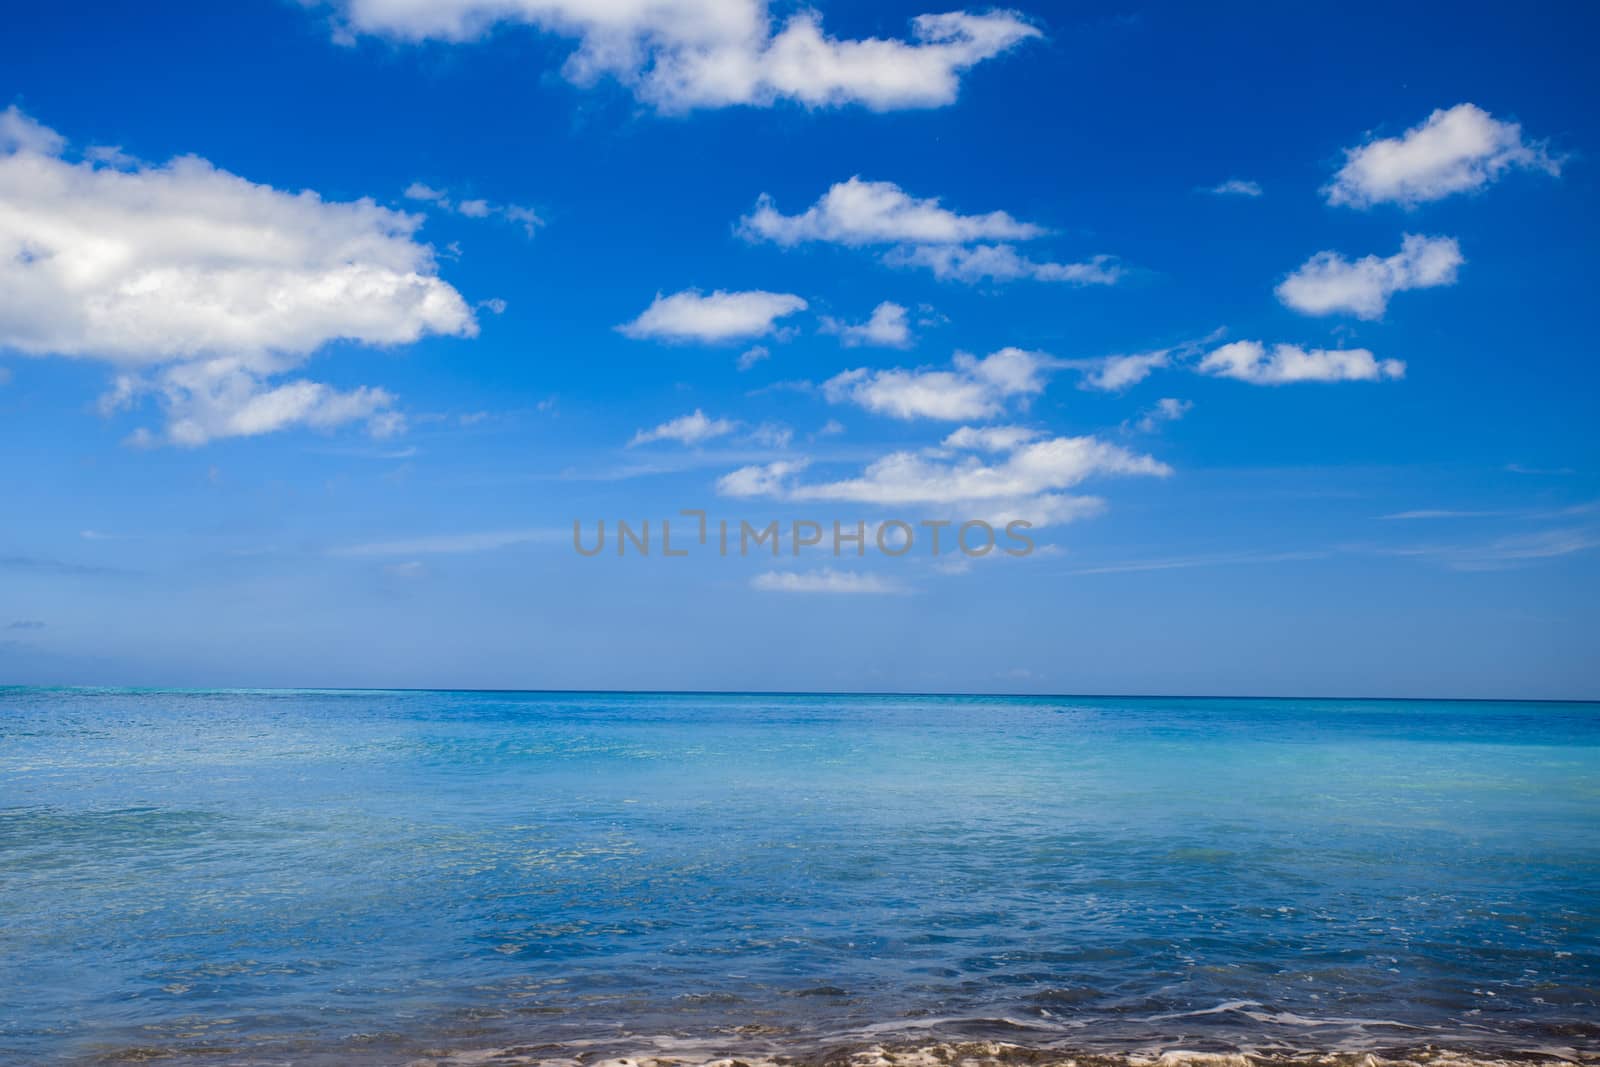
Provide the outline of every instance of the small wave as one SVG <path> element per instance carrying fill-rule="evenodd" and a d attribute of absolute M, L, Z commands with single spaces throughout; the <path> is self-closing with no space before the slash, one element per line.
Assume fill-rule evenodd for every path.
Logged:
<path fill-rule="evenodd" d="M 704 1067 L 1527 1067 L 1600 1064 L 1600 1055 L 1569 1049 L 1549 1048 L 1516 1053 L 1481 1053 L 1465 1050 L 1427 1047 L 1356 1053 L 1285 1049 L 1264 1053 L 1172 1049 L 1140 1053 L 1106 1053 L 1056 1046 L 1032 1046 L 997 1041 L 825 1046 L 807 1050 L 765 1050 L 757 1054 L 731 1054 L 726 1045 L 679 1040 L 671 1047 L 642 1048 L 632 1054 L 597 1056 L 590 1048 L 515 1047 L 454 1052 L 414 1059 L 406 1067 Z"/>

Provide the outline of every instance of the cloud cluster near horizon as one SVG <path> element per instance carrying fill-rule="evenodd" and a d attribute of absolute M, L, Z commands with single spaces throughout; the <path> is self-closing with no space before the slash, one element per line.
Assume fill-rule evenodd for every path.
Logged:
<path fill-rule="evenodd" d="M 897 450 L 872 462 L 856 476 L 832 481 L 800 481 L 799 476 L 808 468 L 804 462 L 784 461 L 744 467 L 720 478 L 717 488 L 722 495 L 737 498 L 763 497 L 794 502 L 826 501 L 881 506 L 911 506 L 926 509 L 962 508 L 962 519 L 982 518 L 1001 525 L 1018 518 L 1040 527 L 1064 523 L 1099 513 L 1105 505 L 1102 499 L 1063 492 L 1094 476 L 1121 475 L 1169 477 L 1172 468 L 1157 460 L 1091 436 L 1042 438 L 1030 428 L 965 427 L 945 437 L 943 449 L 921 451 Z"/>

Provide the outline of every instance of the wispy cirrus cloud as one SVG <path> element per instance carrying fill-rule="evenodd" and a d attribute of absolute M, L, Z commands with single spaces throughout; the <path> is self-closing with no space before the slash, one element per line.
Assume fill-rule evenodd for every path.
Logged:
<path fill-rule="evenodd" d="M 1560 519 L 1593 514 L 1600 509 L 1600 501 L 1588 501 L 1582 503 L 1558 507 L 1539 507 L 1482 509 L 1460 508 L 1433 508 L 1413 509 L 1379 516 L 1386 521 L 1405 521 L 1428 520 L 1504 518 L 1530 520 Z"/>
<path fill-rule="evenodd" d="M 1228 179 L 1204 190 L 1216 196 L 1233 196 L 1249 198 L 1258 198 L 1262 196 L 1264 191 L 1259 183 L 1251 180 Z"/>
<path fill-rule="evenodd" d="M 0 554 L 0 570 L 8 570 L 62 576 L 87 577 L 125 575 L 133 572 L 115 567 L 61 560 L 56 558 L 17 554 Z"/>
<path fill-rule="evenodd" d="M 400 557 L 441 554 L 445 555 L 479 553 L 532 543 L 555 543 L 571 536 L 571 531 L 543 528 L 528 528 L 443 534 L 355 544 L 329 549 L 327 554 L 336 557 L 361 558 Z"/>
<path fill-rule="evenodd" d="M 1383 554 L 1422 559 L 1459 571 L 1495 571 L 1531 565 L 1588 551 L 1600 547 L 1600 532 L 1592 528 L 1558 528 L 1522 535 L 1504 537 L 1474 543 L 1441 543 L 1382 549 Z"/>
<path fill-rule="evenodd" d="M 1122 574 L 1222 566 L 1239 566 L 1311 561 L 1326 559 L 1333 555 L 1331 551 L 1309 550 L 1305 551 L 1223 553 L 1219 554 L 1153 558 L 1115 562 L 1078 568 L 1067 573 L 1080 576 Z"/>
<path fill-rule="evenodd" d="M 538 228 L 544 225 L 544 221 L 535 210 L 524 205 L 502 204 L 479 198 L 457 199 L 446 190 L 434 188 L 420 182 L 412 182 L 402 194 L 409 200 L 430 203 L 445 211 L 473 219 L 497 218 L 519 226 L 530 239 L 534 237 Z"/>
<path fill-rule="evenodd" d="M 911 591 L 901 583 L 877 574 L 847 571 L 825 567 L 811 571 L 768 571 L 754 576 L 749 583 L 753 589 L 766 592 L 837 595 L 898 595 Z"/>

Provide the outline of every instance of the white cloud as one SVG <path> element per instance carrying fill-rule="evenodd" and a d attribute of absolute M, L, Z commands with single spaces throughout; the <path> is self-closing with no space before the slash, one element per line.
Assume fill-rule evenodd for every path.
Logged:
<path fill-rule="evenodd" d="M 817 12 L 802 8 L 776 29 L 763 0 L 435 0 L 335 0 L 344 22 L 341 33 L 361 32 L 409 41 L 436 40 L 463 42 L 482 38 L 500 24 L 523 24 L 579 42 L 563 69 L 568 80 L 583 87 L 611 77 L 665 113 L 734 105 L 768 106 L 782 99 L 813 107 L 859 104 L 878 111 L 943 106 L 957 99 L 962 72 L 1040 33 L 1012 11 L 929 13 L 912 19 L 910 40 L 882 39 L 841 40 L 826 35 Z"/>
<path fill-rule="evenodd" d="M 790 499 L 845 500 L 876 504 L 946 504 L 958 502 L 1010 500 L 1073 487 L 1094 474 L 1132 474 L 1166 476 L 1172 472 L 1164 463 L 1089 436 L 1051 438 L 1018 445 L 1005 459 L 991 464 L 970 455 L 949 461 L 908 451 L 895 452 L 870 464 L 858 478 L 791 488 Z"/>
<path fill-rule="evenodd" d="M 484 199 L 453 200 L 445 189 L 437 189 L 420 182 L 412 182 L 404 192 L 405 198 L 434 204 L 442 209 L 465 217 L 477 219 L 498 217 L 522 226 L 530 240 L 544 221 L 532 208 L 513 204 L 497 204 Z"/>
<path fill-rule="evenodd" d="M 219 439 L 260 435 L 298 426 L 327 430 L 352 422 L 365 422 L 372 437 L 391 437 L 405 429 L 405 418 L 392 408 L 396 399 L 382 388 L 362 387 L 342 392 L 325 384 L 301 379 L 271 385 L 234 359 L 187 361 L 167 367 L 150 379 L 121 374 L 101 403 L 103 412 L 129 407 L 144 393 L 156 393 L 166 414 L 165 442 L 191 448 Z M 141 429 L 131 439 L 132 443 L 148 446 L 158 443 L 157 437 Z"/>
<path fill-rule="evenodd" d="M 1404 235 L 1401 252 L 1381 259 L 1371 254 L 1353 262 L 1330 250 L 1317 253 L 1276 287 L 1275 292 L 1283 305 L 1312 316 L 1346 311 L 1368 321 L 1383 316 L 1389 298 L 1394 292 L 1455 284 L 1459 267 L 1465 262 L 1455 238 Z"/>
<path fill-rule="evenodd" d="M 1113 257 L 1100 255 L 1083 262 L 1067 263 L 1034 260 L 1017 251 L 1013 245 L 974 245 L 973 246 L 927 245 L 898 248 L 885 255 L 884 261 L 892 266 L 917 266 L 929 268 L 938 279 L 975 283 L 987 280 L 1004 281 L 1023 279 L 1079 285 L 1113 285 L 1126 273 Z"/>
<path fill-rule="evenodd" d="M 962 352 L 953 359 L 955 370 L 904 369 L 870 370 L 864 367 L 843 372 L 822 384 L 825 397 L 832 403 L 851 402 L 875 413 L 902 419 L 922 417 L 955 421 L 989 417 L 1000 412 L 1008 399 L 1036 394 L 1044 389 L 1044 371 L 1052 364 L 1046 355 L 1008 347 L 981 359 Z"/>
<path fill-rule="evenodd" d="M 1042 436 L 1038 430 L 1019 426 L 1002 426 L 978 427 L 964 426 L 950 433 L 942 442 L 944 448 L 972 451 L 1010 452 L 1022 444 Z"/>
<path fill-rule="evenodd" d="M 756 590 L 772 592 L 838 594 L 856 595 L 863 594 L 899 594 L 907 591 L 902 585 L 877 575 L 837 570 L 825 567 L 811 572 L 770 571 L 754 576 L 749 584 Z"/>
<path fill-rule="evenodd" d="M 1166 477 L 1172 470 L 1161 462 L 1089 436 L 1026 441 L 1017 439 L 1003 459 L 986 460 L 973 454 L 953 457 L 899 450 L 873 462 L 857 477 L 830 482 L 801 483 L 796 478 L 804 466 L 780 463 L 742 468 L 722 477 L 717 488 L 723 495 L 741 497 L 763 496 L 792 501 L 842 501 L 878 506 L 914 506 L 924 508 L 961 508 L 961 519 L 983 518 L 997 525 L 1020 517 L 1041 526 L 1065 522 L 1099 513 L 1105 505 L 1098 498 L 1076 496 L 1061 492 L 1097 475 L 1138 475 Z"/>
<path fill-rule="evenodd" d="M 109 407 L 125 406 L 148 392 L 163 396 L 171 419 L 166 438 L 190 446 L 214 437 L 259 434 L 294 425 L 325 427 L 362 419 L 381 432 L 396 426 L 389 393 L 369 387 L 343 393 L 313 381 L 272 382 L 333 340 L 395 346 L 432 334 L 475 336 L 478 327 L 462 295 L 438 277 L 432 248 L 413 239 L 422 218 L 382 208 L 369 200 L 330 202 L 309 191 L 293 194 L 244 180 L 191 155 L 160 165 L 67 159 L 65 140 L 11 107 L 0 116 L 0 343 L 25 355 L 88 358 L 123 368 Z"/>
<path fill-rule="evenodd" d="M 832 186 L 813 206 L 797 216 L 781 215 L 770 196 L 761 195 L 753 212 L 739 221 L 739 232 L 748 239 L 768 240 L 788 248 L 804 242 L 823 242 L 854 246 L 881 244 L 967 243 L 972 241 L 1030 239 L 1048 232 L 1034 224 L 1018 221 L 1002 210 L 979 215 L 961 215 L 942 207 L 938 198 L 913 198 L 892 182 L 867 181 L 856 176 Z"/>
<path fill-rule="evenodd" d="M 1502 517 L 1516 515 L 1515 511 L 1499 510 L 1420 509 L 1382 515 L 1380 519 L 1385 521 L 1404 520 L 1424 520 Z"/>
<path fill-rule="evenodd" d="M 630 338 L 713 343 L 764 336 L 775 332 L 777 320 L 807 308 L 807 301 L 795 295 L 762 291 L 731 292 L 720 290 L 704 295 L 698 290 L 684 290 L 669 296 L 657 295 L 651 305 L 633 321 L 617 328 Z"/>
<path fill-rule="evenodd" d="M 1204 357 L 1197 368 L 1201 373 L 1240 380 L 1259 385 L 1276 385 L 1303 382 L 1373 381 L 1403 378 L 1406 364 L 1394 359 L 1378 360 L 1366 349 L 1310 350 L 1287 344 L 1275 344 L 1269 353 L 1265 345 L 1256 341 L 1239 341 L 1221 346 Z"/>
<path fill-rule="evenodd" d="M 1153 432 L 1163 424 L 1180 420 L 1194 406 L 1191 401 L 1171 397 L 1159 399 L 1156 405 L 1144 412 L 1136 423 L 1137 428 L 1144 433 Z"/>
<path fill-rule="evenodd" d="M 1544 143 L 1524 141 L 1519 124 L 1497 120 L 1474 104 L 1464 103 L 1446 110 L 1435 110 L 1425 121 L 1397 138 L 1380 139 L 1346 151 L 1346 162 L 1323 192 L 1330 204 L 1366 207 L 1381 203 L 1397 203 L 1408 207 L 1460 193 L 1481 190 L 1511 169 L 1532 169 L 1558 176 L 1561 162 L 1550 156 Z"/>
<path fill-rule="evenodd" d="M 1155 371 L 1176 365 L 1201 353 L 1207 345 L 1225 336 L 1225 330 L 1218 329 L 1203 339 L 1185 341 L 1167 348 L 1138 353 L 1058 361 L 1059 366 L 1079 370 L 1083 375 L 1078 387 L 1085 389 L 1112 392 L 1121 392 L 1145 380 Z"/>
<path fill-rule="evenodd" d="M 1259 183 L 1249 180 L 1231 179 L 1205 190 L 1215 195 L 1226 196 L 1241 196 L 1251 198 L 1256 198 L 1263 195 L 1263 190 Z"/>
<path fill-rule="evenodd" d="M 413 182 L 408 186 L 403 195 L 409 199 L 434 202 L 445 201 L 447 194 L 442 190 L 436 189 L 419 182 Z"/>
<path fill-rule="evenodd" d="M 1167 367 L 1170 363 L 1170 350 L 1158 350 L 1153 352 L 1125 355 L 1113 355 L 1092 362 L 1087 368 L 1080 387 L 1111 392 L 1120 392 L 1144 380 L 1155 370 Z"/>
<path fill-rule="evenodd" d="M 748 432 L 747 439 L 753 443 L 768 448 L 785 450 L 793 443 L 794 430 L 785 424 L 768 422 L 757 425 Z"/>
<path fill-rule="evenodd" d="M 882 258 L 890 265 L 924 267 L 941 279 L 969 282 L 1027 279 L 1084 285 L 1115 283 L 1124 273 L 1111 257 L 1101 255 L 1082 263 L 1060 263 L 1031 259 L 1009 242 L 1035 239 L 1049 234 L 1044 227 L 1017 219 L 1003 211 L 963 216 L 944 207 L 938 198 L 915 198 L 891 182 L 867 181 L 856 176 L 832 186 L 814 205 L 798 215 L 782 215 L 769 195 L 761 195 L 754 210 L 739 221 L 737 231 L 748 240 L 766 240 L 787 248 L 812 241 L 855 247 L 892 245 Z"/>
<path fill-rule="evenodd" d="M 31 155 L 45 157 L 59 156 L 65 151 L 67 143 L 65 138 L 26 115 L 13 105 L 0 112 L 0 155 Z"/>
<path fill-rule="evenodd" d="M 806 468 L 806 461 L 777 461 L 766 464 L 746 466 L 721 477 L 716 484 L 721 495 L 742 498 L 748 498 L 774 495 L 780 492 L 787 479 Z"/>
<path fill-rule="evenodd" d="M 870 345 L 889 347 L 907 347 L 911 340 L 907 307 L 886 300 L 876 306 L 867 321 L 857 324 L 848 323 L 829 317 L 821 319 L 821 332 L 838 335 L 842 344 L 847 347 Z"/>
<path fill-rule="evenodd" d="M 769 348 L 763 345 L 755 345 L 740 354 L 737 360 L 737 368 L 741 371 L 747 371 L 760 362 L 770 358 L 771 353 Z"/>
<path fill-rule="evenodd" d="M 733 433 L 739 424 L 729 420 L 708 418 L 701 410 L 697 409 L 691 413 L 665 422 L 651 429 L 637 431 L 629 443 L 629 447 L 657 441 L 674 441 L 689 446 Z"/>

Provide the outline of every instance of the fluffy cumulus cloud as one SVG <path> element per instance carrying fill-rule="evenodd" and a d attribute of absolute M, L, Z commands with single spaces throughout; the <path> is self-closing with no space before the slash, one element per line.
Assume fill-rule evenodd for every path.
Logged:
<path fill-rule="evenodd" d="M 1379 360 L 1366 349 L 1310 350 L 1293 345 L 1277 344 L 1269 348 L 1258 341 L 1239 341 L 1220 346 L 1205 356 L 1198 365 L 1199 373 L 1236 379 L 1258 385 L 1277 385 L 1307 382 L 1375 381 L 1403 378 L 1406 364 L 1396 359 Z"/>
<path fill-rule="evenodd" d="M 817 12 L 805 7 L 777 23 L 764 0 L 608 0 L 335 0 L 343 34 L 368 33 L 408 41 L 437 40 L 461 42 L 479 39 L 501 25 L 526 25 L 578 42 L 563 71 L 574 84 L 585 86 L 613 78 L 650 105 L 668 113 L 736 105 L 766 106 L 787 99 L 812 108 L 859 104 L 880 111 L 944 106 L 956 100 L 963 72 L 1040 34 L 1018 14 L 1002 10 L 919 15 L 911 21 L 909 38 L 841 39 L 828 35 Z"/>
<path fill-rule="evenodd" d="M 906 592 L 905 588 L 898 583 L 879 575 L 838 570 L 826 567 L 806 572 L 784 571 L 768 571 L 753 577 L 750 584 L 756 590 L 771 592 L 856 595 L 869 594 L 892 594 Z"/>
<path fill-rule="evenodd" d="M 835 481 L 802 482 L 799 477 L 804 468 L 794 464 L 771 464 L 742 468 L 723 477 L 717 485 L 723 495 L 738 497 L 768 497 L 792 501 L 834 501 L 885 507 L 902 506 L 961 514 L 962 519 L 983 518 L 995 523 L 1021 517 L 1038 525 L 1056 524 L 1099 513 L 1105 507 L 1101 499 L 1064 493 L 1092 477 L 1113 475 L 1166 477 L 1172 470 L 1162 462 L 1090 436 L 1039 439 L 1031 434 L 987 435 L 975 428 L 969 436 L 958 431 L 946 439 L 947 449 L 930 452 L 896 451 L 871 463 L 858 476 Z M 1001 454 L 974 455 L 970 450 Z"/>
<path fill-rule="evenodd" d="M 1369 320 L 1382 317 L 1391 295 L 1404 290 L 1452 285 L 1464 260 L 1457 242 L 1454 238 L 1405 235 L 1400 252 L 1382 259 L 1372 254 L 1354 262 L 1330 250 L 1317 253 L 1275 288 L 1281 303 L 1305 314 L 1320 315 L 1344 312 Z"/>
<path fill-rule="evenodd" d="M 1398 137 L 1379 139 L 1346 151 L 1346 162 L 1324 191 L 1329 204 L 1363 207 L 1390 202 L 1410 207 L 1457 193 L 1479 191 L 1513 169 L 1530 169 L 1558 176 L 1561 162 L 1550 155 L 1544 143 L 1525 141 L 1518 123 L 1498 120 L 1474 104 L 1463 103 L 1448 109 L 1435 110 L 1426 120 Z"/>
<path fill-rule="evenodd" d="M 821 332 L 837 335 L 844 346 L 851 347 L 866 345 L 903 348 L 910 344 L 911 338 L 907 307 L 886 300 L 876 306 L 868 319 L 861 323 L 849 323 L 829 317 L 821 319 Z"/>
<path fill-rule="evenodd" d="M 684 445 L 693 445 L 733 433 L 739 427 L 736 422 L 719 418 L 715 419 L 707 417 L 701 410 L 697 409 L 691 413 L 665 422 L 651 429 L 637 431 L 629 443 L 629 447 L 659 441 L 674 441 Z"/>
<path fill-rule="evenodd" d="M 75 357 L 111 363 L 123 371 L 105 407 L 122 407 L 149 392 L 160 396 L 168 411 L 168 440 L 192 446 L 217 436 L 252 435 L 299 424 L 323 427 L 368 419 L 379 433 L 397 429 L 389 394 L 375 388 L 343 393 L 315 382 L 277 380 L 333 340 L 396 346 L 432 334 L 472 336 L 478 327 L 462 295 L 438 277 L 433 251 L 413 236 L 422 219 L 365 201 L 329 202 L 312 192 L 289 193 L 248 181 L 189 155 L 158 166 L 93 151 L 74 161 L 63 138 L 12 108 L 0 114 L 0 345 L 25 355 Z"/>
<path fill-rule="evenodd" d="M 869 411 L 899 419 L 931 418 L 953 421 L 988 418 L 1002 411 L 1007 400 L 1041 393 L 1051 361 L 1043 354 L 1007 347 L 981 359 L 962 352 L 955 357 L 952 370 L 857 368 L 840 373 L 823 384 L 824 395 L 831 403 L 852 403 Z"/>
<path fill-rule="evenodd" d="M 825 242 L 853 246 L 894 243 L 941 244 L 989 240 L 1031 239 L 1046 234 L 1044 228 L 1017 220 L 1002 210 L 976 215 L 961 215 L 942 206 L 938 198 L 914 198 L 892 182 L 864 181 L 858 176 L 833 185 L 814 205 L 798 215 L 783 216 L 769 195 L 760 197 L 753 212 L 740 220 L 739 229 L 744 235 L 788 247 L 807 242 Z"/>
<path fill-rule="evenodd" d="M 778 320 L 807 308 L 807 302 L 796 295 L 755 290 L 734 292 L 719 290 L 706 294 L 696 290 L 686 290 L 667 296 L 658 294 L 650 306 L 634 320 L 617 328 L 630 338 L 685 342 L 718 343 L 762 337 L 776 332 Z"/>
<path fill-rule="evenodd" d="M 816 203 L 797 215 L 784 215 L 769 195 L 760 196 L 753 211 L 738 221 L 737 231 L 749 241 L 768 241 L 787 248 L 814 241 L 852 247 L 889 246 L 882 259 L 891 265 L 927 268 L 941 279 L 975 282 L 1026 279 L 1083 285 L 1116 283 L 1123 272 L 1109 256 L 1098 256 L 1079 264 L 1036 260 L 1020 252 L 1012 242 L 1037 239 L 1049 233 L 1042 226 L 1018 220 L 1004 211 L 962 215 L 945 207 L 938 198 L 915 198 L 895 184 L 852 177 L 831 187 Z"/>

